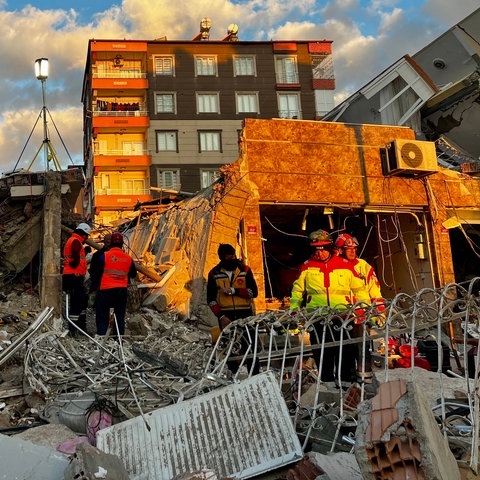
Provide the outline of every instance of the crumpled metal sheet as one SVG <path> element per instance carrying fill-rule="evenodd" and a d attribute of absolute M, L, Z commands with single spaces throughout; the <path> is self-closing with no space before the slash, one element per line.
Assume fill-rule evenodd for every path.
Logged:
<path fill-rule="evenodd" d="M 215 471 L 220 477 L 249 478 L 299 460 L 303 457 L 302 449 L 276 378 L 271 371 L 250 378 L 240 383 L 217 389 L 201 396 L 151 412 L 143 417 L 137 417 L 97 432 L 97 447 L 105 452 L 118 455 L 123 461 L 132 479 L 170 480 L 178 475 L 207 468 Z"/>

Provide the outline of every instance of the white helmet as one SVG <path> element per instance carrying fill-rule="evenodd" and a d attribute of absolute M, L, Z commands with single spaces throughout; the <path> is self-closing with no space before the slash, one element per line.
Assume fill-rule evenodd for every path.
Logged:
<path fill-rule="evenodd" d="M 82 230 L 86 235 L 90 235 L 91 231 L 91 227 L 88 224 L 84 223 L 80 223 L 77 227 L 76 229 L 78 230 Z"/>

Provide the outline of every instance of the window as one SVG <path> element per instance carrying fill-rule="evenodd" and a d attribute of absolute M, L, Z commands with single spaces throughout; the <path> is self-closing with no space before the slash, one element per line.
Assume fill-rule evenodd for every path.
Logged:
<path fill-rule="evenodd" d="M 161 169 L 157 171 L 157 176 L 158 184 L 159 188 L 163 188 L 168 189 L 179 191 L 181 189 L 180 180 L 180 171 L 176 169 L 172 170 Z"/>
<path fill-rule="evenodd" d="M 212 151 L 222 152 L 221 137 L 221 131 L 199 131 L 199 152 Z"/>
<path fill-rule="evenodd" d="M 122 143 L 122 154 L 125 155 L 143 155 L 145 154 L 144 143 L 142 142 L 126 141 Z"/>
<path fill-rule="evenodd" d="M 277 83 L 286 84 L 298 84 L 299 82 L 298 76 L 297 67 L 296 57 L 292 56 L 275 56 L 276 79 Z"/>
<path fill-rule="evenodd" d="M 195 56 L 195 72 L 196 76 L 217 76 L 217 62 L 215 56 Z"/>
<path fill-rule="evenodd" d="M 176 113 L 175 102 L 175 93 L 157 93 L 155 97 L 156 103 L 156 113 Z"/>
<path fill-rule="evenodd" d="M 201 179 L 201 189 L 206 188 L 211 185 L 214 181 L 218 179 L 220 175 L 220 171 L 213 169 L 203 169 L 200 171 Z"/>
<path fill-rule="evenodd" d="M 178 131 L 156 131 L 157 152 L 163 151 L 167 151 L 178 152 Z"/>
<path fill-rule="evenodd" d="M 219 98 L 218 93 L 197 93 L 197 113 L 220 113 L 219 106 Z"/>
<path fill-rule="evenodd" d="M 236 103 L 237 113 L 259 113 L 258 108 L 258 97 L 257 93 L 236 93 Z"/>
<path fill-rule="evenodd" d="M 253 56 L 234 56 L 233 59 L 234 76 L 256 76 L 256 72 L 255 57 Z"/>
<path fill-rule="evenodd" d="M 145 179 L 122 179 L 121 185 L 122 191 L 121 189 L 121 194 L 126 195 L 131 195 L 138 194 L 142 195 L 148 193 L 145 189 Z"/>
<path fill-rule="evenodd" d="M 279 115 L 280 118 L 301 119 L 301 112 L 299 107 L 300 103 L 298 94 L 295 93 L 291 94 L 278 94 Z"/>
<path fill-rule="evenodd" d="M 160 76 L 174 76 L 174 57 L 170 56 L 162 56 L 158 57 L 154 57 L 154 67 L 155 75 Z"/>

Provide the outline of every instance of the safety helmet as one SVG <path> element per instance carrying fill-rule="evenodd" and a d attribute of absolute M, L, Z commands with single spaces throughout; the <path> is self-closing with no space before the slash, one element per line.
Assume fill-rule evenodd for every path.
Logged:
<path fill-rule="evenodd" d="M 357 239 L 348 234 L 340 234 L 337 238 L 335 242 L 335 247 L 340 248 L 344 248 L 355 247 L 359 246 L 359 243 Z"/>
<path fill-rule="evenodd" d="M 329 233 L 323 230 L 316 230 L 309 235 L 310 244 L 311 246 L 332 245 L 333 243 L 332 237 L 331 237 Z"/>
<path fill-rule="evenodd" d="M 117 244 L 118 245 L 123 245 L 124 239 L 123 240 L 123 235 L 119 232 L 114 232 L 111 236 L 111 245 Z"/>
<path fill-rule="evenodd" d="M 77 227 L 76 229 L 78 230 L 82 230 L 86 235 L 90 235 L 91 231 L 91 227 L 87 224 L 85 223 L 80 223 Z"/>

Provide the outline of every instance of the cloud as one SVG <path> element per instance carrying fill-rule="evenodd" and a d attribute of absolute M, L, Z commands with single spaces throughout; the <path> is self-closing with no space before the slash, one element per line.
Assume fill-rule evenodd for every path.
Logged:
<path fill-rule="evenodd" d="M 315 0 L 299 0 L 295 2 L 280 0 L 213 0 L 207 1 L 167 0 L 126 0 L 94 15 L 88 21 L 80 21 L 79 13 L 73 9 L 40 9 L 30 5 L 18 11 L 8 11 L 8 2 L 0 0 L 0 48 L 2 52 L 2 74 L 0 81 L 0 172 L 13 168 L 42 106 L 41 86 L 34 76 L 33 66 L 36 58 L 47 57 L 50 62 L 50 75 L 46 83 L 47 105 L 71 155 L 77 162 L 82 162 L 82 111 L 81 98 L 88 40 L 92 38 L 120 38 L 149 40 L 165 36 L 170 40 L 189 40 L 198 33 L 200 20 L 205 16 L 212 20 L 211 39 L 218 40 L 226 36 L 228 24 L 238 23 L 240 40 L 328 39 L 333 41 L 334 64 L 337 88 L 336 97 L 337 102 L 355 91 L 405 54 L 413 54 L 479 7 L 478 0 L 464 0 L 460 2 L 395 0 L 337 0 L 326 3 Z M 32 138 L 33 153 L 25 151 L 25 156 L 33 156 L 43 136 L 41 132 Z M 59 142 L 59 150 L 64 148 Z"/>

